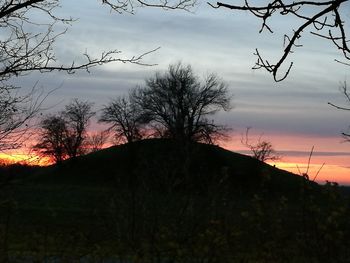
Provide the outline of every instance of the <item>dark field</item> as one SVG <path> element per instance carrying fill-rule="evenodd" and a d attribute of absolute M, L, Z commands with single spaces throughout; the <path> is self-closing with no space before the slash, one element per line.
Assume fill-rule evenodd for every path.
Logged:
<path fill-rule="evenodd" d="M 43 168 L 23 167 L 9 167 L 2 170 L 0 233 L 1 262 L 349 262 L 349 236 L 350 232 L 349 205 L 345 189 L 332 184 L 320 186 L 304 178 L 272 167 L 249 157 L 230 152 L 215 146 L 196 144 L 181 147 L 169 140 L 157 139 L 114 147 L 69 161 L 57 166 Z"/>

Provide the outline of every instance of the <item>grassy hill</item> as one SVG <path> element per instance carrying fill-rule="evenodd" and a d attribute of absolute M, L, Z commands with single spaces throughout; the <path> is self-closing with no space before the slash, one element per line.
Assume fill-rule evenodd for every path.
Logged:
<path fill-rule="evenodd" d="M 1 189 L 0 226 L 0 254 L 19 257 L 39 262 L 51 257 L 84 259 L 93 262 L 107 258 L 112 262 L 120 261 L 133 262 L 162 262 L 166 259 L 174 262 L 323 262 L 318 260 L 330 259 L 326 262 L 340 262 L 348 256 L 347 248 L 349 236 L 347 201 L 335 190 L 333 185 L 320 186 L 301 177 L 260 162 L 250 157 L 225 150 L 214 145 L 194 144 L 184 147 L 171 140 L 153 139 L 113 147 L 53 166 L 40 168 L 31 168 L 24 177 L 16 174 L 12 183 Z"/>

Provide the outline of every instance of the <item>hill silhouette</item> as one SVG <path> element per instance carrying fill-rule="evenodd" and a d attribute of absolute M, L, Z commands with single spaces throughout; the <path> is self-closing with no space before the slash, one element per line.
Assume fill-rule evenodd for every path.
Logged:
<path fill-rule="evenodd" d="M 65 161 L 59 165 L 32 169 L 26 176 L 20 176 L 0 192 L 0 233 L 6 233 L 6 246 L 0 248 L 9 253 L 23 256 L 22 262 L 45 260 L 45 255 L 52 255 L 71 260 L 78 259 L 94 262 L 107 259 L 111 262 L 162 262 L 165 258 L 177 262 L 348 262 L 349 228 L 349 217 L 348 201 L 336 191 L 332 185 L 321 186 L 302 177 L 276 168 L 247 156 L 232 152 L 216 146 L 197 143 L 184 146 L 168 139 L 150 139 L 113 147 Z"/>
<path fill-rule="evenodd" d="M 74 159 L 67 160 L 61 164 L 43 168 L 36 177 L 37 182 L 72 184 L 90 184 L 113 185 L 118 188 L 140 183 L 154 190 L 178 189 L 180 191 L 208 192 L 209 188 L 224 186 L 227 190 L 254 191 L 263 188 L 272 194 L 277 193 L 287 195 L 299 190 L 303 179 L 299 176 L 277 168 L 248 156 L 226 150 L 218 146 L 199 143 L 193 143 L 184 147 L 169 139 L 148 139 L 132 143 L 112 147 Z M 315 184 L 310 182 L 311 186 Z"/>

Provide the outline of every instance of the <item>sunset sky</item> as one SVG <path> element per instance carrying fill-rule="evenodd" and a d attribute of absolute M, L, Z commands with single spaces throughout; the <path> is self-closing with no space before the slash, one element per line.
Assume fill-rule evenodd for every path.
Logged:
<path fill-rule="evenodd" d="M 186 64 L 191 64 L 199 76 L 204 76 L 209 72 L 215 72 L 227 82 L 233 95 L 233 108 L 231 112 L 218 114 L 216 121 L 232 128 L 231 139 L 221 144 L 233 151 L 245 151 L 239 140 L 247 127 L 252 127 L 251 134 L 253 140 L 263 134 L 262 138 L 270 141 L 283 158 L 275 165 L 281 168 L 297 172 L 296 163 L 302 172 L 306 171 L 305 165 L 312 146 L 315 147 L 312 163 L 311 178 L 322 164 L 326 162 L 317 179 L 320 183 L 327 180 L 350 184 L 350 143 L 344 143 L 340 134 L 348 129 L 350 113 L 332 108 L 326 102 L 342 105 L 346 102 L 338 89 L 344 81 L 350 82 L 350 68 L 335 62 L 335 58 L 342 59 L 341 55 L 329 42 L 312 36 L 306 31 L 300 41 L 303 47 L 298 49 L 290 56 L 289 61 L 294 61 L 294 66 L 288 78 L 280 83 L 275 83 L 271 75 L 263 70 L 251 70 L 257 58 L 253 54 L 257 47 L 263 56 L 274 61 L 283 53 L 283 33 L 290 33 L 295 22 L 289 19 L 282 19 L 278 17 L 271 21 L 274 34 L 266 33 L 258 34 L 260 23 L 247 12 L 238 13 L 223 9 L 212 9 L 203 0 L 190 12 L 144 8 L 138 9 L 135 15 L 125 14 L 118 14 L 101 5 L 98 0 L 64 0 L 56 14 L 78 19 L 60 39 L 56 44 L 56 54 L 60 62 L 70 64 L 71 60 L 79 61 L 85 51 L 97 55 L 105 50 L 117 49 L 122 51 L 121 57 L 130 57 L 160 47 L 159 50 L 145 57 L 144 62 L 157 65 L 148 67 L 126 64 L 111 64 L 93 69 L 91 73 L 81 72 L 71 75 L 62 73 L 34 74 L 16 80 L 21 86 L 30 88 L 37 82 L 47 91 L 58 88 L 45 102 L 47 106 L 54 105 L 49 111 L 59 111 L 72 97 L 94 102 L 95 111 L 99 109 L 113 97 L 124 94 L 137 85 L 143 85 L 143 80 L 158 71 L 166 70 L 169 64 L 180 61 Z M 343 16 L 350 21 L 350 7 Z M 92 129 L 103 129 L 97 125 L 93 125 Z"/>

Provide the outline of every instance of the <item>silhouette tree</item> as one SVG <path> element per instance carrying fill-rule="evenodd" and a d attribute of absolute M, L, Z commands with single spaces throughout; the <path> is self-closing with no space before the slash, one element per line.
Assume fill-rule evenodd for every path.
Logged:
<path fill-rule="evenodd" d="M 66 121 L 59 115 L 49 115 L 44 117 L 40 124 L 40 129 L 38 133 L 39 135 L 39 141 L 33 148 L 35 152 L 42 156 L 48 157 L 52 159 L 56 163 L 60 163 L 67 158 L 67 153 L 65 145 L 65 141 L 67 133 Z"/>
<path fill-rule="evenodd" d="M 49 115 L 43 118 L 40 124 L 39 136 L 38 137 L 39 142 L 33 147 L 36 152 L 43 156 L 47 156 L 53 159 L 57 164 L 67 158 L 73 158 L 85 153 L 84 143 L 87 138 L 86 133 L 90 118 L 95 114 L 91 109 L 92 103 L 80 101 L 77 99 L 73 99 L 65 108 L 63 111 L 55 115 Z"/>
<path fill-rule="evenodd" d="M 105 145 L 108 140 L 109 136 L 109 131 L 102 131 L 100 132 L 96 132 L 89 135 L 86 140 L 85 145 L 86 145 L 85 148 L 86 148 L 87 152 L 95 152 L 101 150 Z"/>
<path fill-rule="evenodd" d="M 117 142 L 133 142 L 142 139 L 143 135 L 143 130 L 144 120 L 139 107 L 133 100 L 133 95 L 131 94 L 127 97 L 119 97 L 113 100 L 107 105 L 103 107 L 101 116 L 99 121 L 111 124 L 110 130 L 114 130 Z"/>
<path fill-rule="evenodd" d="M 226 129 L 222 126 L 218 125 L 207 118 L 220 110 L 228 111 L 230 108 L 230 98 L 227 87 L 215 74 L 211 74 L 206 77 L 203 82 L 195 75 L 190 65 L 185 66 L 180 63 L 174 65 L 170 65 L 168 71 L 164 73 L 157 73 L 154 77 L 147 79 L 145 87 L 137 89 L 134 94 L 134 100 L 139 105 L 142 110 L 143 119 L 158 130 L 164 130 L 163 136 L 173 138 L 183 142 L 194 141 L 205 142 L 210 143 Z"/>
<path fill-rule="evenodd" d="M 331 41 L 335 45 L 336 49 L 341 51 L 344 57 L 344 61 L 337 61 L 346 65 L 350 66 L 350 48 L 348 44 L 347 29 L 344 19 L 349 16 L 343 13 L 349 8 L 349 0 L 309 1 L 288 1 L 288 4 L 281 0 L 266 1 L 261 6 L 254 3 L 250 4 L 247 0 L 241 5 L 228 3 L 217 2 L 216 5 L 210 4 L 213 8 L 225 8 L 236 11 L 249 11 L 252 15 L 261 20 L 261 24 L 260 33 L 265 30 L 273 33 L 272 27 L 268 23 L 272 18 L 278 15 L 291 17 L 301 23 L 297 28 L 291 30 L 291 34 L 285 34 L 284 39 L 284 50 L 277 62 L 271 63 L 263 58 L 257 48 L 256 50 L 257 62 L 253 68 L 258 69 L 263 68 L 272 74 L 275 81 L 281 81 L 285 79 L 293 66 L 293 62 L 290 63 L 285 72 L 280 77 L 278 74 L 281 67 L 285 62 L 288 56 L 297 48 L 303 46 L 298 43 L 303 33 L 308 30 L 315 36 Z"/>
<path fill-rule="evenodd" d="M 271 143 L 271 142 L 265 140 L 261 140 L 262 136 L 259 137 L 256 143 L 254 143 L 250 142 L 249 135 L 250 128 L 249 126 L 246 130 L 245 136 L 242 136 L 241 141 L 241 143 L 251 151 L 252 155 L 252 157 L 259 160 L 263 162 L 270 160 L 274 161 L 280 159 L 280 156 L 278 156 Z"/>
<path fill-rule="evenodd" d="M 64 143 L 66 148 L 67 154 L 71 159 L 79 155 L 84 153 L 84 149 L 82 148 L 84 140 L 86 140 L 86 133 L 87 127 L 89 123 L 90 118 L 96 113 L 92 111 L 92 104 L 88 102 L 84 101 L 80 101 L 77 99 L 73 99 L 69 104 L 65 106 L 65 110 L 61 114 L 66 123 L 66 134 Z"/>

